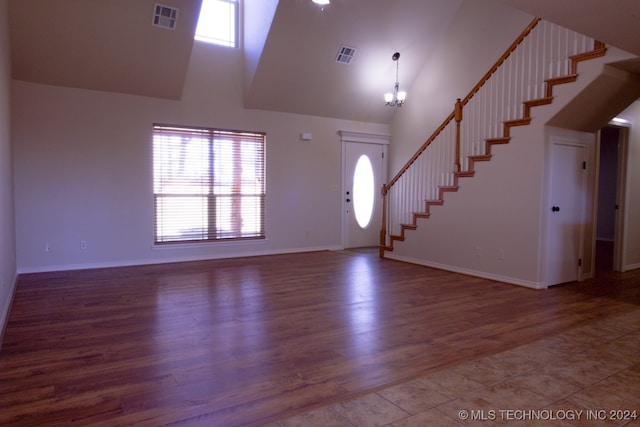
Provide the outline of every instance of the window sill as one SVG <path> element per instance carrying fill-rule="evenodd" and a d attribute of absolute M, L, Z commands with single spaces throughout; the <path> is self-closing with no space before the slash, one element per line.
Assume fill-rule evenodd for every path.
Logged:
<path fill-rule="evenodd" d="M 234 246 L 257 245 L 266 243 L 269 240 L 266 238 L 259 239 L 233 240 L 210 241 L 187 243 L 182 243 L 178 242 L 174 243 L 152 244 L 151 249 L 154 250 L 166 250 L 204 248 L 219 247 L 223 246 L 225 247 Z"/>

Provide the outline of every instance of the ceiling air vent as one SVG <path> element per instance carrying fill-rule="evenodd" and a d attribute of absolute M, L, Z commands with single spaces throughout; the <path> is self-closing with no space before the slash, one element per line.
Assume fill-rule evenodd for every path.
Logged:
<path fill-rule="evenodd" d="M 344 64 L 350 64 L 356 52 L 356 49 L 352 47 L 346 46 L 343 45 L 338 53 L 336 58 L 336 62 Z"/>
<path fill-rule="evenodd" d="M 178 9 L 160 4 L 155 3 L 154 10 L 152 25 L 163 28 L 168 29 L 174 30 L 177 22 Z"/>

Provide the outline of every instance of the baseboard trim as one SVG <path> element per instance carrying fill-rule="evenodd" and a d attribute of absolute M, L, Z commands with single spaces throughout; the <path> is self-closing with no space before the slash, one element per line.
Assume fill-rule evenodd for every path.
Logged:
<path fill-rule="evenodd" d="M 52 266 L 40 266 L 23 268 L 19 268 L 18 274 L 42 273 L 44 272 L 67 271 L 89 269 L 123 267 L 145 265 L 162 264 L 182 262 L 201 261 L 220 259 L 236 258 L 297 253 L 338 250 L 343 248 L 340 246 L 320 246 L 318 247 L 292 248 L 286 249 L 246 251 L 212 255 L 188 256 L 174 257 L 158 259 L 127 260 L 108 262 L 89 263 L 79 264 L 68 264 Z"/>
<path fill-rule="evenodd" d="M 630 264 L 625 266 L 624 269 L 625 272 L 628 271 L 640 268 L 640 263 L 635 263 L 637 264 Z"/>
<path fill-rule="evenodd" d="M 525 287 L 538 290 L 543 289 L 547 289 L 547 287 L 544 283 L 527 281 L 511 277 L 498 275 L 444 264 L 418 259 L 396 255 L 391 252 L 385 252 L 385 258 L 396 260 L 438 269 L 480 278 L 496 281 L 503 283 Z"/>
<path fill-rule="evenodd" d="M 4 341 L 4 335 L 8 322 L 11 309 L 15 296 L 17 285 L 18 276 L 19 275 L 15 274 L 13 279 L 12 286 L 9 297 L 5 302 L 2 312 L 2 316 L 0 319 L 0 350 L 2 349 L 2 345 Z"/>

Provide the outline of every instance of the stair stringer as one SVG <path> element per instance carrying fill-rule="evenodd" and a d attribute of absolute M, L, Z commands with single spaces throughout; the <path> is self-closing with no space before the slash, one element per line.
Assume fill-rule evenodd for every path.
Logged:
<path fill-rule="evenodd" d="M 385 251 L 385 257 L 539 289 L 546 287 L 543 278 L 542 235 L 545 210 L 543 210 L 546 124 L 575 97 L 603 72 L 605 64 L 629 58 L 628 53 L 610 47 L 606 56 L 579 63 L 579 77 L 569 84 L 558 84 L 553 87 L 553 103 L 531 106 L 531 123 L 527 126 L 509 126 L 510 141 L 502 139 L 488 141 L 488 153 L 472 159 L 471 171 L 458 174 L 455 186 L 441 189 L 440 200 L 427 201 L 426 212 L 414 214 L 414 224 L 403 226 L 402 239 L 395 239 L 393 252 Z M 473 177 L 462 182 L 462 177 Z M 435 210 L 431 206 L 444 206 Z"/>

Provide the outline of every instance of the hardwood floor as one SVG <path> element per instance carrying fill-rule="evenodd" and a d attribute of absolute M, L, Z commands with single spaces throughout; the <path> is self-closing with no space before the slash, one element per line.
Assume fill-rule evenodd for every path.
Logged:
<path fill-rule="evenodd" d="M 609 272 L 613 270 L 614 247 L 614 242 L 610 241 L 596 240 L 596 261 L 595 265 L 597 273 Z"/>
<path fill-rule="evenodd" d="M 526 344 L 573 327 L 635 310 L 640 304 L 640 272 L 598 273 L 596 279 L 538 291 L 379 258 L 374 253 L 337 251 L 146 266 L 21 275 L 0 356 L 0 425 L 185 425 L 228 426 L 258 425 L 289 417 L 334 402 L 343 401 L 467 361 Z"/>

